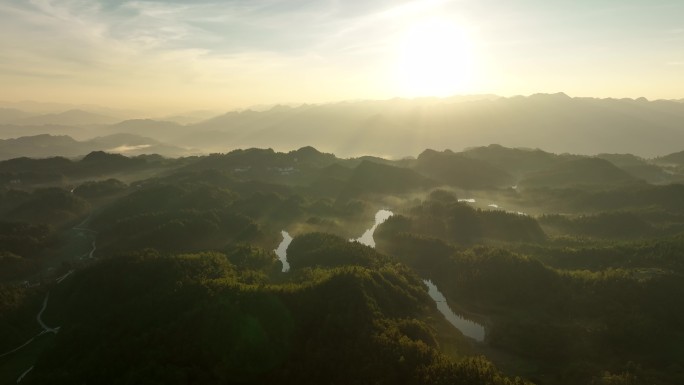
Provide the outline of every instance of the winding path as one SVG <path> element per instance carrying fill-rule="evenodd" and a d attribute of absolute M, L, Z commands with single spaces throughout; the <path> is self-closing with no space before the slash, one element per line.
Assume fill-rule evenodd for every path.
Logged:
<path fill-rule="evenodd" d="M 37 314 L 36 319 L 43 329 L 43 331 L 41 334 L 50 332 L 55 334 L 59 331 L 60 327 L 52 328 L 48 327 L 43 321 L 42 319 L 42 315 L 45 310 L 47 307 L 50 292 L 48 291 L 45 298 L 43 302 L 43 305 L 39 313 Z"/>
<path fill-rule="evenodd" d="M 1 358 L 8 355 L 13 353 L 21 349 L 31 343 L 37 337 L 43 334 L 44 334 L 44 330 L 42 331 L 33 337 L 32 337 L 24 343 L 16 348 L 4 353 L 0 355 L 0 359 Z"/>
<path fill-rule="evenodd" d="M 48 292 L 43 302 L 43 306 L 36 316 L 37 323 L 39 323 L 43 330 L 23 343 L 23 344 L 13 349 L 2 354 L 0 354 L 0 358 L 4 357 L 17 351 L 21 349 L 29 344 L 35 340 L 35 338 L 47 333 L 52 333 L 56 334 L 60 329 L 60 327 L 51 328 L 44 323 L 42 319 L 42 313 L 46 310 L 49 298 L 49 292 Z"/>
<path fill-rule="evenodd" d="M 31 367 L 21 374 L 17 380 L 16 383 L 20 383 L 27 374 L 32 370 L 33 370 L 34 366 L 31 366 Z"/>
<path fill-rule="evenodd" d="M 47 291 L 42 307 L 36 316 L 37 321 L 43 330 L 39 333 L 29 339 L 19 346 L 0 355 L 1 358 L 16 352 L 33 342 L 36 338 L 44 334 L 49 333 L 57 334 L 61 327 L 52 328 L 46 325 L 42 319 L 42 316 L 48 305 L 50 291 Z M 96 241 L 94 235 L 98 233 L 93 230 L 82 227 L 90 218 L 90 214 L 85 220 L 73 228 L 75 230 L 89 232 L 93 234 L 92 248 L 88 254 L 89 258 L 94 259 L 93 255 L 96 249 Z M 56 284 L 60 284 L 68 277 L 76 271 L 72 269 L 63 275 L 55 279 Z M 29 372 L 35 367 L 31 366 L 18 377 L 16 382 L 20 383 Z"/>

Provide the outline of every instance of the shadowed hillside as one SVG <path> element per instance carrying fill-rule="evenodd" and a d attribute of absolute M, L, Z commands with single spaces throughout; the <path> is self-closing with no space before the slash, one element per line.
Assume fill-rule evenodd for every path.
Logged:
<path fill-rule="evenodd" d="M 523 187 L 527 188 L 534 187 L 562 187 L 576 185 L 600 187 L 611 187 L 621 184 L 639 183 L 640 180 L 606 160 L 597 158 L 582 158 L 561 163 L 544 170 L 527 175 L 519 184 Z"/>

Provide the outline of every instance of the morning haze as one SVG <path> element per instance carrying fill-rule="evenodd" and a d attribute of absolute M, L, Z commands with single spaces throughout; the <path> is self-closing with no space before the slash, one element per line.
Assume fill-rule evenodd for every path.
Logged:
<path fill-rule="evenodd" d="M 278 106 L 232 111 L 226 113 L 196 112 L 158 117 L 154 119 L 129 119 L 125 117 L 144 116 L 125 111 L 103 110 L 96 112 L 74 109 L 59 113 L 37 114 L 10 108 L 0 109 L 1 138 L 0 147 L 4 159 L 23 155 L 40 156 L 58 155 L 73 156 L 85 154 L 89 150 L 106 150 L 130 155 L 154 152 L 169 156 L 177 156 L 225 151 L 236 148 L 257 147 L 288 151 L 307 145 L 342 156 L 376 155 L 394 158 L 417 155 L 426 148 L 457 150 L 494 143 L 510 147 L 539 148 L 554 152 L 593 155 L 601 153 L 630 153 L 650 158 L 680 151 L 684 138 L 684 103 L 675 101 L 636 99 L 606 99 L 574 97 L 558 93 L 506 98 L 489 95 L 463 97 L 400 99 Z M 92 143 L 67 145 L 63 136 Z M 23 137 L 24 147 L 17 147 L 18 142 L 6 139 Z M 41 134 L 48 134 L 54 137 L 29 138 Z"/>
<path fill-rule="evenodd" d="M 173 0 L 7 0 L 0 3 L 0 384 L 261 384 L 678 385 L 684 383 L 684 132 L 684 5 L 681 1 L 325 0 Z"/>

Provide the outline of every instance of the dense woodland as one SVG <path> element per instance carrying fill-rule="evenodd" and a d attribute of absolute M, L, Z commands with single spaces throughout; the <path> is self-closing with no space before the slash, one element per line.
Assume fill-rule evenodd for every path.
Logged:
<path fill-rule="evenodd" d="M 459 152 L 426 150 L 417 157 L 392 160 L 368 156 L 344 159 L 306 147 L 286 153 L 259 148 L 173 159 L 150 154 L 130 158 L 96 151 L 81 158 L 12 159 L 0 162 L 0 355 L 0 380 L 11 384 L 30 367 L 21 383 L 178 384 L 250 383 L 363 384 L 684 384 L 684 256 L 684 160 L 673 155 L 649 160 L 626 154 L 605 154 L 589 157 L 491 145 Z M 486 327 L 485 341 L 471 340 L 446 321 L 429 295 L 423 279 L 434 282 L 457 313 Z M 373 225 L 374 214 L 384 208 L 395 214 L 374 230 L 375 248 L 352 241 Z M 284 229 L 295 238 L 287 249 L 288 273 L 274 252 Z M 44 332 L 37 318 L 60 331 Z M 33 337 L 31 344 L 10 352 Z"/>

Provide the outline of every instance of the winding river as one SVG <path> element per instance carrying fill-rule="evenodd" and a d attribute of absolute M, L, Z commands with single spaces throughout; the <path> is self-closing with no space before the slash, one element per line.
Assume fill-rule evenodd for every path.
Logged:
<path fill-rule="evenodd" d="M 425 279 L 422 281 L 428 287 L 428 294 L 435 303 L 439 312 L 444 316 L 447 321 L 461 332 L 462 334 L 479 342 L 483 342 L 485 338 L 485 330 L 484 326 L 475 322 L 466 319 L 454 312 L 449 306 L 445 297 L 431 280 Z M 377 227 L 392 216 L 394 212 L 384 209 L 380 209 L 375 216 L 375 222 L 372 227 L 366 230 L 361 237 L 354 239 L 350 239 L 350 242 L 358 242 L 371 247 L 375 248 L 375 243 L 373 235 Z M 275 250 L 276 255 L 283 265 L 282 272 L 287 272 L 290 268 L 287 258 L 287 249 L 293 239 L 287 231 L 280 231 L 283 239 Z"/>
<path fill-rule="evenodd" d="M 438 310 L 443 314 L 447 321 L 460 331 L 467 337 L 471 338 L 479 342 L 483 342 L 485 337 L 485 327 L 477 323 L 466 319 L 458 315 L 450 308 L 444 295 L 439 290 L 435 284 L 430 280 L 425 279 L 423 282 L 427 286 L 429 295 L 436 305 Z M 375 242 L 373 238 L 373 234 L 377 227 L 393 215 L 391 211 L 383 209 L 378 211 L 375 216 L 375 224 L 369 229 L 359 238 L 350 241 L 356 241 L 371 247 L 375 248 Z"/>

